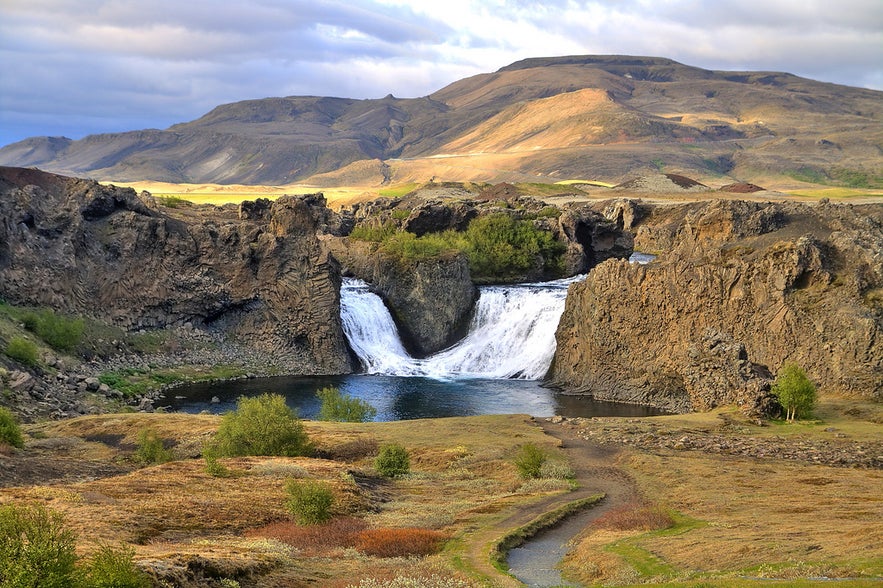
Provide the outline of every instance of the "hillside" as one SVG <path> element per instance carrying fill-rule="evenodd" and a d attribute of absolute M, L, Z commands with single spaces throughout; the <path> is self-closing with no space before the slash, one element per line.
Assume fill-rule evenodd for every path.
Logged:
<path fill-rule="evenodd" d="M 310 178 L 354 165 L 347 179 L 366 186 L 389 181 L 424 181 L 433 175 L 447 180 L 548 182 L 587 176 L 615 183 L 652 169 L 704 178 L 751 181 L 769 177 L 856 187 L 883 186 L 880 155 L 883 148 L 883 92 L 812 81 L 784 73 L 708 71 L 661 58 L 617 56 L 575 56 L 524 60 L 490 73 L 462 79 L 428 96 L 414 99 L 385 98 L 368 100 L 319 97 L 266 98 L 221 105 L 199 119 L 162 130 L 146 130 L 90 136 L 76 141 L 55 137 L 33 137 L 0 149 L 0 165 L 35 166 L 51 171 L 108 180 L 264 184 L 309 183 Z M 365 165 L 380 160 L 388 166 Z"/>

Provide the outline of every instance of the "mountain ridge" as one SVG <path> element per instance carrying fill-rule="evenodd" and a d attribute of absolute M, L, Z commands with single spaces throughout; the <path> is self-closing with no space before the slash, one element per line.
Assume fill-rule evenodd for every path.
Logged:
<path fill-rule="evenodd" d="M 390 161 L 391 174 L 362 176 L 363 184 L 419 178 L 429 168 L 414 162 L 442 155 L 462 158 L 445 169 L 444 179 L 496 181 L 527 180 L 548 182 L 594 174 L 615 182 L 654 168 L 702 177 L 717 176 L 746 181 L 765 174 L 835 180 L 838 174 L 861 178 L 868 188 L 883 185 L 880 161 L 883 150 L 883 92 L 813 81 L 782 72 L 724 72 L 692 67 L 667 58 L 587 55 L 524 59 L 492 72 L 466 77 L 421 98 L 356 99 L 314 96 L 272 97 L 220 105 L 193 121 L 178 123 L 164 130 L 149 129 L 89 136 L 79 140 L 49 137 L 31 138 L 0 148 L 0 165 L 37 166 L 50 171 L 114 181 L 146 180 L 197 183 L 283 184 L 310 181 L 311 177 L 370 160 Z M 526 139 L 542 134 L 543 143 L 528 149 Z"/>

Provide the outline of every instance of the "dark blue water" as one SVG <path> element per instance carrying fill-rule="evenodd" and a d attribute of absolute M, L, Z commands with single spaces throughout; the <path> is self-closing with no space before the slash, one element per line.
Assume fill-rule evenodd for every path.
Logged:
<path fill-rule="evenodd" d="M 315 418 L 319 411 L 319 402 L 314 393 L 323 387 L 334 386 L 346 394 L 366 401 L 377 409 L 376 421 L 386 421 L 494 414 L 527 414 L 538 417 L 558 415 L 570 417 L 614 416 L 647 416 L 660 413 L 651 407 L 598 401 L 579 396 L 564 395 L 543 386 L 538 381 L 501 379 L 474 379 L 440 380 L 428 378 L 375 375 L 350 375 L 330 377 L 275 377 L 212 383 L 195 383 L 169 391 L 156 405 L 166 406 L 175 411 L 194 413 L 205 411 L 220 413 L 235 409 L 236 399 L 241 396 L 254 396 L 269 392 L 282 394 L 303 419 Z M 211 403 L 213 396 L 221 402 Z"/>

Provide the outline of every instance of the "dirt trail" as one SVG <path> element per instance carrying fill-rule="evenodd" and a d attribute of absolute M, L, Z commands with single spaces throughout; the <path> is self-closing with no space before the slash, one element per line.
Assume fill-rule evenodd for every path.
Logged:
<path fill-rule="evenodd" d="M 567 503 L 601 493 L 605 494 L 605 499 L 584 519 L 587 525 L 610 509 L 623 504 L 635 497 L 637 489 L 633 480 L 615 465 L 619 454 L 619 448 L 605 446 L 580 438 L 574 425 L 566 423 L 554 423 L 543 419 L 536 422 L 547 434 L 559 440 L 573 470 L 579 487 L 576 491 L 547 498 L 527 506 L 521 507 L 515 512 L 492 525 L 478 530 L 467 539 L 468 547 L 465 556 L 471 567 L 486 577 L 489 586 L 502 587 L 515 587 L 524 586 L 518 580 L 495 569 L 490 560 L 490 550 L 505 534 L 526 524 L 541 515 Z"/>

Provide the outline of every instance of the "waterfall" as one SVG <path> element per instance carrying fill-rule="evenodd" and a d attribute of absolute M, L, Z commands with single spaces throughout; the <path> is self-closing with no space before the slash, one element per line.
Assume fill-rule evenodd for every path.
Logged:
<path fill-rule="evenodd" d="M 424 359 L 411 358 L 402 345 L 394 322 L 382 300 L 370 291 L 367 283 L 353 279 L 344 279 L 341 295 L 342 318 L 344 331 L 367 373 L 403 376 L 424 376 L 436 378 L 501 378 L 542 379 L 549 367 L 556 348 L 555 332 L 564 307 L 568 285 L 584 277 L 577 277 L 545 283 L 481 287 L 479 298 L 467 336 L 452 347 Z"/>

